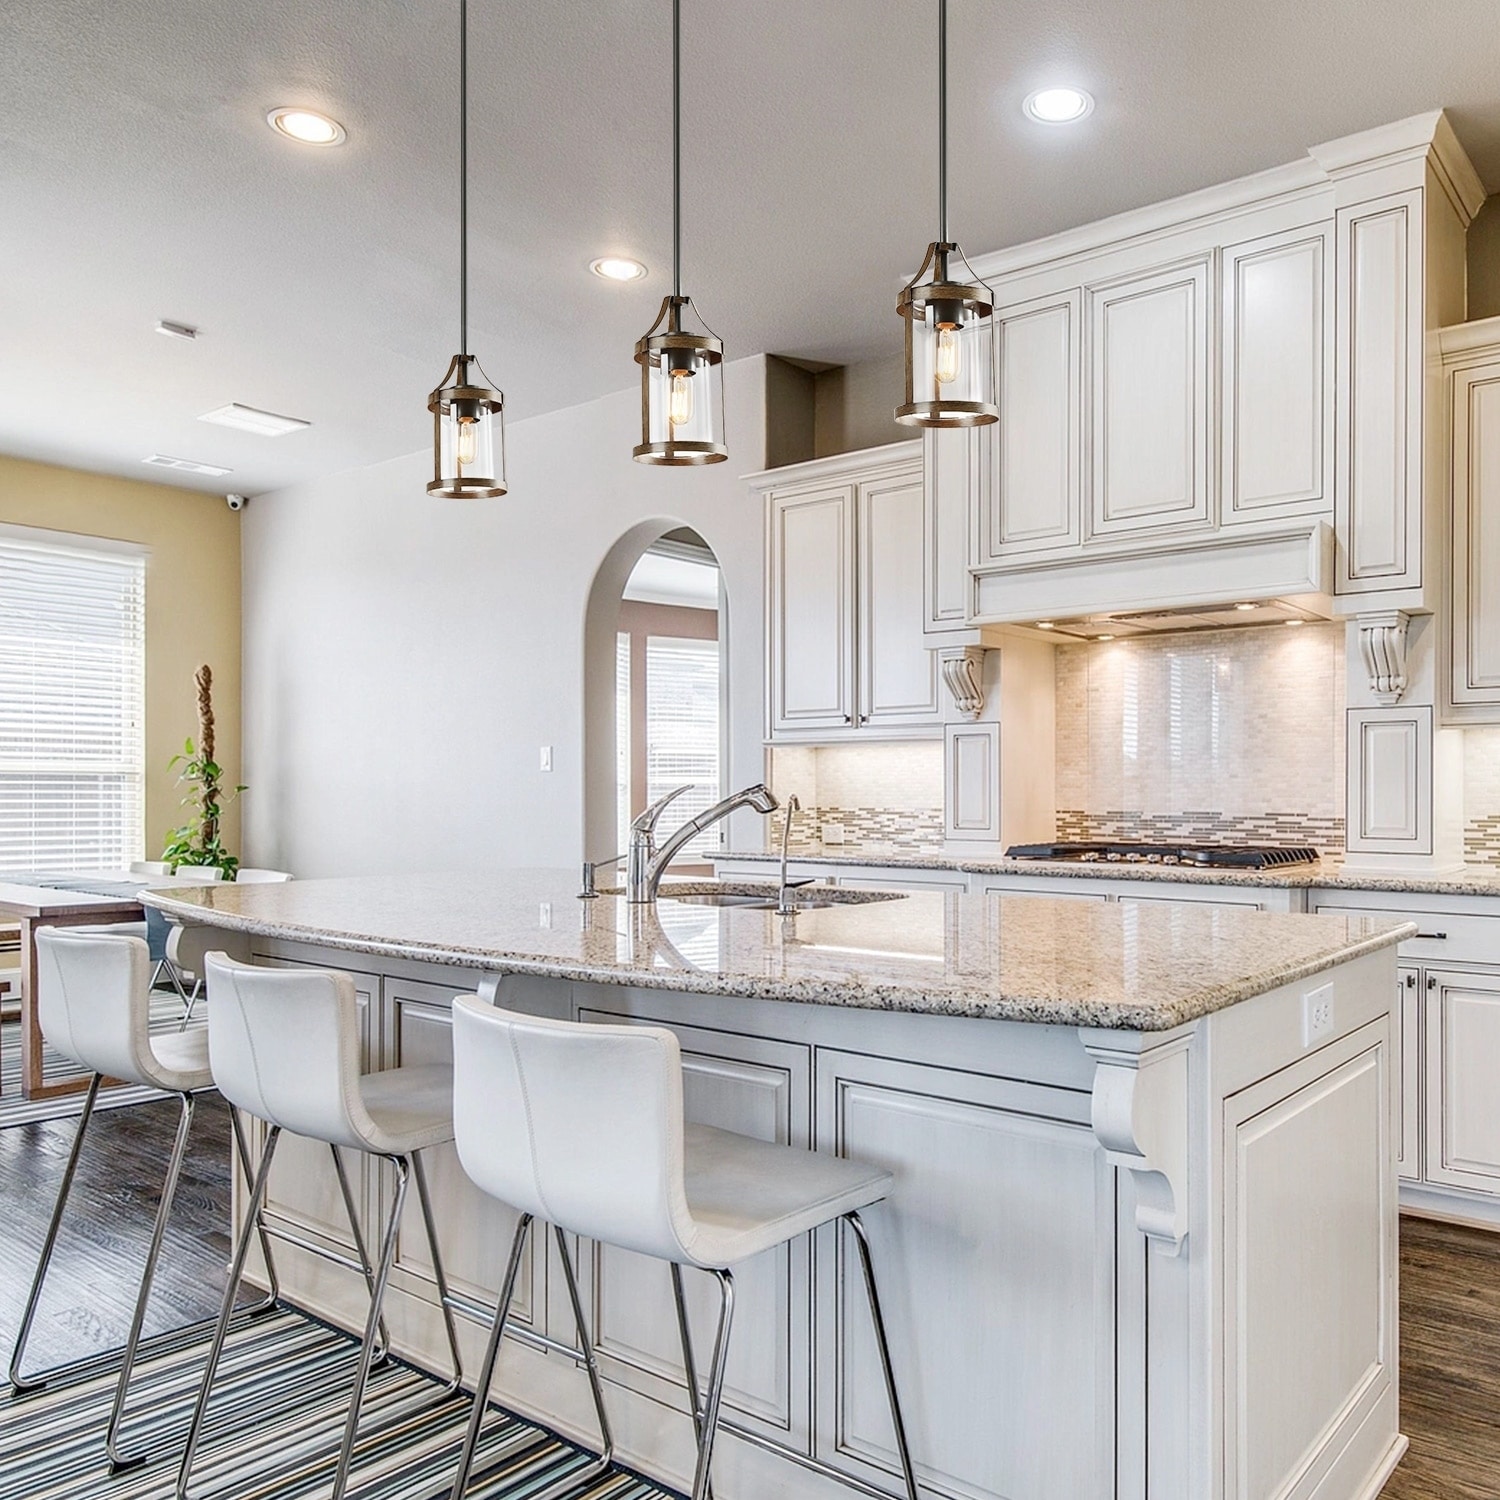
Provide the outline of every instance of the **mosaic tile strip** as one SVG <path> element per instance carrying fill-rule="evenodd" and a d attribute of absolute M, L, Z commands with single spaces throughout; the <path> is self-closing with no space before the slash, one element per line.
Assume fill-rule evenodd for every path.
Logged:
<path fill-rule="evenodd" d="M 1465 858 L 1468 863 L 1500 867 L 1500 814 L 1491 814 L 1469 819 L 1465 829 Z"/>
<path fill-rule="evenodd" d="M 1210 843 L 1217 844 L 1254 843 L 1282 845 L 1310 845 L 1325 853 L 1343 853 L 1346 824 L 1342 818 L 1317 818 L 1295 813 L 1274 813 L 1234 816 L 1209 811 L 1162 815 L 1125 811 L 1091 812 L 1071 808 L 1057 813 L 1057 837 L 1059 841 L 1102 841 Z"/>
<path fill-rule="evenodd" d="M 794 853 L 817 854 L 828 848 L 841 848 L 844 853 L 857 853 L 862 849 L 923 853 L 940 851 L 943 840 L 943 820 L 941 811 L 879 808 L 805 807 L 796 815 L 790 847 Z M 781 820 L 773 817 L 768 828 L 768 848 L 780 847 Z M 835 841 L 827 841 L 827 830 L 835 830 Z M 843 835 L 841 844 L 836 841 L 839 831 Z"/>

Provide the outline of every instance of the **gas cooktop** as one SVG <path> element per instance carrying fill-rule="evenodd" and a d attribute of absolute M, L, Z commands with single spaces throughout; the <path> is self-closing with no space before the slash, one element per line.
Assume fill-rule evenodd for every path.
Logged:
<path fill-rule="evenodd" d="M 1063 842 L 1012 846 L 1005 852 L 1008 858 L 1023 860 L 1100 863 L 1152 864 L 1231 869 L 1268 869 L 1316 862 L 1320 857 L 1319 851 L 1311 847 L 1246 845 L 1232 846 L 1114 842 Z"/>

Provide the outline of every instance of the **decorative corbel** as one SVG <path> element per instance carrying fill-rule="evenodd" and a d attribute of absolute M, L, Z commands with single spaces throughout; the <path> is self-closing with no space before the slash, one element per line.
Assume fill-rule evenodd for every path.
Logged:
<path fill-rule="evenodd" d="M 941 648 L 938 653 L 940 670 L 945 684 L 960 714 L 971 720 L 978 720 L 984 709 L 983 671 L 985 648 L 978 646 Z"/>
<path fill-rule="evenodd" d="M 1363 614 L 1358 617 L 1359 638 L 1363 660 L 1372 691 L 1378 703 L 1388 706 L 1398 703 L 1407 687 L 1407 651 L 1409 616 L 1404 610 L 1390 610 L 1376 613 Z"/>
<path fill-rule="evenodd" d="M 1151 1034 L 1080 1028 L 1080 1039 L 1096 1063 L 1091 1109 L 1092 1128 L 1112 1165 L 1129 1170 L 1135 1180 L 1137 1229 L 1166 1254 L 1179 1255 L 1189 1232 L 1189 1200 L 1188 1196 L 1189 1054 L 1195 1024 L 1166 1033 Z"/>

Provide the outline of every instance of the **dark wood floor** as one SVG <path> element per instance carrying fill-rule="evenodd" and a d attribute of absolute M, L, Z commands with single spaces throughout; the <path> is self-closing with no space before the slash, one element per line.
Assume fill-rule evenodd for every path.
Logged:
<path fill-rule="evenodd" d="M 1402 1427 L 1411 1440 L 1411 1449 L 1383 1493 L 1383 1500 L 1500 1500 L 1500 1235 L 1408 1217 L 1401 1226 Z M 97 1115 L 75 1189 L 71 1214 L 54 1263 L 56 1279 L 40 1311 L 28 1364 L 52 1364 L 122 1343 L 177 1112 L 175 1100 Z M 211 1317 L 218 1310 L 227 1259 L 229 1116 L 221 1100 L 211 1094 L 200 1099 L 192 1146 L 181 1183 L 146 1330 L 152 1332 Z M 7 1361 L 53 1198 L 76 1125 L 66 1121 L 0 1129 L 0 1368 Z"/>
<path fill-rule="evenodd" d="M 45 1367 L 124 1343 L 163 1173 L 177 1125 L 179 1107 L 175 1099 L 95 1114 L 28 1351 L 27 1368 Z M 212 1317 L 218 1310 L 229 1258 L 227 1165 L 231 1148 L 227 1108 L 216 1094 L 199 1097 L 189 1151 L 180 1180 L 146 1325 L 147 1334 Z M 11 1349 L 76 1124 L 72 1119 L 0 1129 L 0 1382 Z"/>

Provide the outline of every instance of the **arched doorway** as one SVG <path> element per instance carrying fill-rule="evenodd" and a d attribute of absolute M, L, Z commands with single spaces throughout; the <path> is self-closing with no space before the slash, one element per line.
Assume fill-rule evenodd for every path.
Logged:
<path fill-rule="evenodd" d="M 662 817 L 663 835 L 722 796 L 726 763 L 727 601 L 717 557 L 700 534 L 682 523 L 662 518 L 636 525 L 616 542 L 600 567 L 591 590 L 585 628 L 585 653 L 583 858 L 598 860 L 625 849 L 630 818 L 665 792 L 683 784 L 693 785 Z M 703 861 L 708 846 L 685 851 L 683 862 Z"/>

